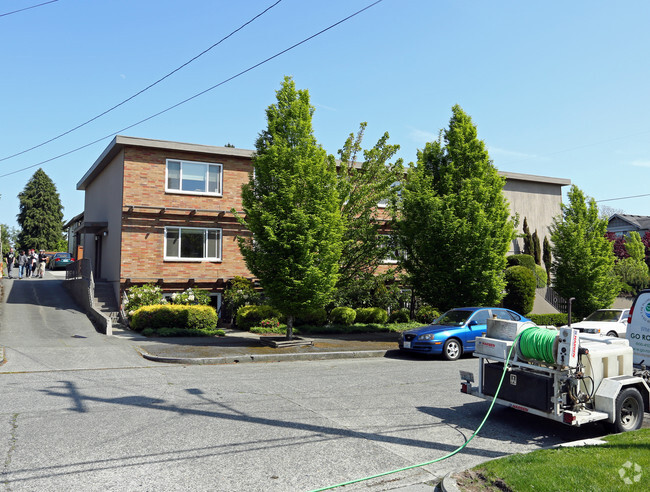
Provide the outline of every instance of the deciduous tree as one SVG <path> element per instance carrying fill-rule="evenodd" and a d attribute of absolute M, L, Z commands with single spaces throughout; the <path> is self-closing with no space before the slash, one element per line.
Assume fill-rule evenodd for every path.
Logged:
<path fill-rule="evenodd" d="M 276 92 L 277 102 L 266 109 L 267 127 L 258 137 L 253 162 L 254 173 L 242 188 L 242 200 L 244 215 L 238 219 L 252 233 L 252 237 L 239 237 L 239 245 L 249 270 L 258 278 L 270 303 L 287 317 L 287 338 L 293 338 L 293 323 L 295 316 L 306 310 L 323 307 L 329 300 L 337 280 L 341 248 L 342 222 L 337 187 L 335 163 L 317 143 L 312 131 L 312 117 L 314 109 L 310 104 L 308 90 L 296 90 L 293 79 L 286 77 L 280 89 Z"/>
<path fill-rule="evenodd" d="M 395 257 L 395 245 L 386 226 L 392 216 L 393 207 L 389 205 L 395 203 L 399 188 L 404 175 L 402 160 L 398 159 L 394 164 L 388 162 L 399 149 L 398 145 L 388 144 L 389 135 L 385 132 L 372 149 L 362 150 L 362 141 L 367 123 L 363 122 L 356 135 L 350 134 L 343 147 L 339 150 L 340 162 L 337 185 L 342 218 L 344 226 L 337 291 L 346 292 L 353 290 L 355 285 L 368 283 L 372 281 L 378 267 L 387 260 Z"/>
<path fill-rule="evenodd" d="M 566 298 L 574 297 L 575 301 L 573 305 L 578 316 L 586 316 L 596 309 L 609 308 L 620 290 L 620 284 L 614 272 L 614 256 L 612 244 L 605 236 L 608 221 L 600 217 L 594 198 L 587 200 L 583 192 L 573 184 L 568 194 L 569 204 L 562 204 L 562 213 L 554 219 L 551 229 L 551 239 L 553 243 L 553 270 L 555 287 L 558 293 Z"/>
<path fill-rule="evenodd" d="M 416 165 L 409 170 L 402 194 L 401 217 L 395 222 L 401 245 L 406 254 L 403 263 L 412 280 L 415 290 L 427 303 L 445 309 L 455 306 L 470 305 L 491 305 L 499 302 L 505 290 L 504 272 L 509 244 L 515 235 L 513 222 L 509 215 L 508 205 L 502 191 L 505 182 L 493 165 L 483 142 L 477 138 L 477 130 L 470 117 L 457 105 L 452 108 L 452 115 L 448 129 L 443 130 L 438 141 L 427 143 L 423 151 L 419 151 Z"/>

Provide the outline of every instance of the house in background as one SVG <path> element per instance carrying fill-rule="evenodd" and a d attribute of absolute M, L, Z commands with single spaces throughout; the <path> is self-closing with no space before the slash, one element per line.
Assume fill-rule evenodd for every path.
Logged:
<path fill-rule="evenodd" d="M 237 243 L 237 237 L 249 234 L 237 221 L 232 211 L 242 211 L 241 186 L 247 182 L 252 171 L 252 150 L 116 136 L 77 184 L 77 189 L 85 192 L 84 212 L 68 222 L 74 245 L 83 247 L 83 257 L 90 260 L 95 280 L 110 284 L 116 301 L 129 286 L 153 283 L 160 285 L 165 292 L 182 291 L 189 287 L 205 288 L 217 298 L 214 305 L 219 306 L 222 292 L 228 281 L 236 276 L 251 277 Z M 519 213 L 521 223 L 525 216 L 532 231 L 537 229 L 541 240 L 545 236 L 554 216 L 560 213 L 561 187 L 570 184 L 570 180 L 501 172 L 506 179 L 504 193 L 510 204 L 512 214 Z M 521 252 L 520 240 L 514 240 L 510 253 Z"/>
<path fill-rule="evenodd" d="M 548 237 L 550 242 L 550 234 L 549 229 L 555 217 L 561 214 L 562 188 L 571 184 L 569 179 L 539 176 L 499 171 L 500 175 L 506 178 L 506 183 L 503 190 L 505 196 L 509 203 L 511 214 L 518 214 L 519 218 L 518 232 L 523 232 L 523 220 L 526 219 L 531 233 L 537 230 L 541 245 L 545 237 Z M 512 243 L 511 248 L 508 255 L 523 253 L 523 238 L 515 238 Z"/>
<path fill-rule="evenodd" d="M 635 231 L 639 233 L 642 238 L 646 232 L 650 231 L 650 216 L 631 215 L 623 214 L 614 214 L 609 218 L 608 223 L 607 231 L 616 234 L 617 237 L 629 235 L 630 232 Z"/>

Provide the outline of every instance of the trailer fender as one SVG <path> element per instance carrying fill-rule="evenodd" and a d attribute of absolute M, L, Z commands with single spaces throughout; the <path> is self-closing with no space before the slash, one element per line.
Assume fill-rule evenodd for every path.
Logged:
<path fill-rule="evenodd" d="M 627 387 L 633 387 L 637 388 L 641 395 L 643 400 L 645 413 L 650 411 L 650 389 L 642 378 L 634 376 L 615 376 L 617 377 L 606 378 L 601 381 L 594 396 L 594 404 L 595 410 L 603 412 L 608 415 L 608 422 L 614 423 L 616 415 L 616 400 L 620 392 Z"/>

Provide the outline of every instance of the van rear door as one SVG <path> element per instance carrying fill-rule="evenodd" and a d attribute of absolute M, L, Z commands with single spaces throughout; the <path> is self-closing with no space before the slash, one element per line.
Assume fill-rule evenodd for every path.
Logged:
<path fill-rule="evenodd" d="M 629 313 L 626 337 L 634 351 L 634 364 L 644 364 L 650 367 L 650 288 L 640 292 L 635 299 Z"/>

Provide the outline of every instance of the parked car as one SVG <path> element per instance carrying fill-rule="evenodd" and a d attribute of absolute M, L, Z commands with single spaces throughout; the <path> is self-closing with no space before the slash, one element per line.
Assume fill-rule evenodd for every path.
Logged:
<path fill-rule="evenodd" d="M 582 321 L 571 325 L 571 327 L 585 333 L 593 333 L 616 337 L 624 338 L 626 333 L 629 311 L 628 309 L 600 309 L 591 314 Z"/>
<path fill-rule="evenodd" d="M 531 321 L 510 309 L 491 307 L 463 307 L 448 311 L 435 320 L 429 325 L 403 332 L 399 338 L 399 348 L 406 352 L 426 354 L 441 354 L 448 360 L 456 360 L 464 353 L 472 353 L 475 349 L 475 338 L 485 335 L 487 328 L 487 319 L 494 317 L 501 319 L 519 321 Z"/>
<path fill-rule="evenodd" d="M 51 255 L 51 256 L 47 264 L 48 269 L 53 270 L 61 268 L 65 268 L 68 265 L 74 262 L 74 259 L 70 253 L 58 252 Z"/>

